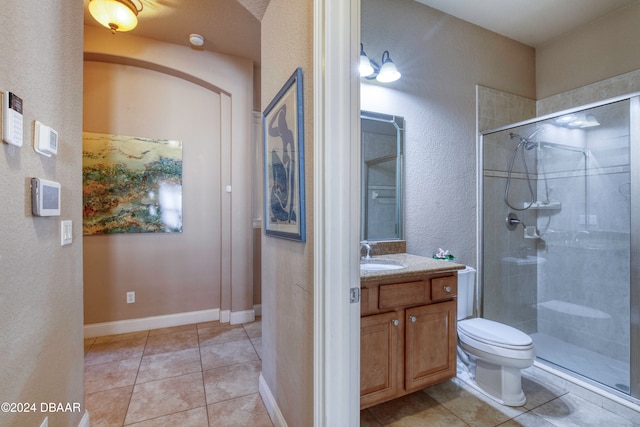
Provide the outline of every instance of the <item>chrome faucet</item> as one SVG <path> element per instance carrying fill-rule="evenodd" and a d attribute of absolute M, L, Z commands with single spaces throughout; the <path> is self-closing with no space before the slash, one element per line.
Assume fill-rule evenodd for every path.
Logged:
<path fill-rule="evenodd" d="M 366 255 L 362 258 L 366 259 L 370 259 L 371 257 L 370 253 L 371 251 L 371 246 L 368 242 L 364 241 L 363 241 L 361 242 L 360 243 L 360 249 L 362 250 L 363 246 L 364 247 L 366 251 Z"/>

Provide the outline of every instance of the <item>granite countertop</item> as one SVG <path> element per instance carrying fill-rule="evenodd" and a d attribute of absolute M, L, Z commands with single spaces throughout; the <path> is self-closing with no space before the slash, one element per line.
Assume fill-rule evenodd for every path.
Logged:
<path fill-rule="evenodd" d="M 398 254 L 388 254 L 372 257 L 371 260 L 390 260 L 402 263 L 408 267 L 392 270 L 360 270 L 360 276 L 361 282 L 371 281 L 390 278 L 400 278 L 420 274 L 427 274 L 448 271 L 462 270 L 467 267 L 465 265 L 456 263 L 451 261 L 440 260 L 404 253 Z"/>

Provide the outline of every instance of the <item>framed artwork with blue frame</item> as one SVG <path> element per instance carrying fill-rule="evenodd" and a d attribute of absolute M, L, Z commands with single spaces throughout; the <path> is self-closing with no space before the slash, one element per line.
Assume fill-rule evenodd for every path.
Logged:
<path fill-rule="evenodd" d="M 305 220 L 304 175 L 304 131 L 302 73 L 301 68 L 297 68 L 264 111 L 263 116 L 264 158 L 264 226 L 266 235 L 304 242 L 306 238 Z"/>

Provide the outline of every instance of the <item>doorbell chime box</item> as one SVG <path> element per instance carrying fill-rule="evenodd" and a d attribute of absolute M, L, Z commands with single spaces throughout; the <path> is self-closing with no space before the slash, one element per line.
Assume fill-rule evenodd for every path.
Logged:
<path fill-rule="evenodd" d="M 58 133 L 52 128 L 43 124 L 36 120 L 35 122 L 34 141 L 34 150 L 39 153 L 45 156 L 50 157 L 58 152 Z"/>
<path fill-rule="evenodd" d="M 31 181 L 32 205 L 32 213 L 36 216 L 60 216 L 61 200 L 61 187 L 58 182 L 37 178 L 32 178 Z"/>

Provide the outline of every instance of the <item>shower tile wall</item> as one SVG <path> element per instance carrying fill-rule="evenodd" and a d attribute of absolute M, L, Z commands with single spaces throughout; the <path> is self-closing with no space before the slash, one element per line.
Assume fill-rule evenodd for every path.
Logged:
<path fill-rule="evenodd" d="M 484 264 L 484 313 L 492 319 L 515 326 L 528 333 L 535 332 L 537 327 L 535 313 L 537 271 L 537 264 L 524 262 L 536 254 L 535 242 L 525 238 L 521 226 L 513 232 L 508 232 L 504 222 L 509 210 L 503 199 L 509 160 L 513 152 L 511 144 L 506 144 L 500 139 L 509 135 L 503 135 L 498 139 L 485 138 L 485 153 L 488 149 L 493 154 L 484 158 L 483 195 L 485 205 L 494 207 L 498 210 L 489 218 L 485 216 L 482 240 L 486 258 L 489 254 L 497 261 Z M 481 131 L 496 128 L 535 117 L 536 102 L 533 100 L 477 85 L 478 129 Z M 510 192 L 510 200 L 523 200 L 529 195 L 521 165 L 517 164 L 512 178 L 513 186 Z M 535 224 L 535 217 L 526 212 L 519 216 L 524 223 Z M 503 288 L 499 283 L 508 284 Z"/>
<path fill-rule="evenodd" d="M 561 209 L 542 216 L 543 211 L 539 212 L 538 225 L 544 244 L 537 253 L 546 260 L 546 275 L 538 280 L 538 331 L 626 363 L 629 359 L 629 267 L 630 263 L 629 242 L 629 201 L 628 126 L 620 119 L 628 117 L 629 105 L 627 101 L 592 110 L 604 126 L 585 132 L 572 132 L 565 129 L 551 128 L 544 136 L 544 141 L 557 142 L 584 148 L 586 153 L 555 150 L 542 151 L 551 201 L 561 203 Z M 544 192 L 544 179 L 538 179 L 538 193 Z"/>
<path fill-rule="evenodd" d="M 488 214 L 486 208 L 483 220 L 483 243 L 485 260 L 483 273 L 484 281 L 484 310 L 485 316 L 497 321 L 512 325 L 528 333 L 537 331 L 536 312 L 538 275 L 541 261 L 537 255 L 537 239 L 525 238 L 523 226 L 519 225 L 512 232 L 506 228 L 506 217 L 512 210 L 504 203 L 504 194 L 506 182 L 506 171 L 484 169 L 483 197 L 485 206 L 492 206 L 492 212 Z M 514 167 L 509 194 L 510 201 L 531 199 L 524 174 L 519 172 L 519 167 Z M 524 225 L 536 225 L 536 213 L 531 210 L 516 213 Z M 503 138 L 509 139 L 508 135 L 502 134 Z M 531 178 L 535 180 L 535 171 Z M 509 151 L 513 152 L 513 147 Z"/>
<path fill-rule="evenodd" d="M 559 94 L 542 99 L 537 101 L 537 116 L 541 116 L 603 100 L 636 92 L 640 91 L 640 70 L 636 70 L 612 78 L 601 81 Z M 509 123 L 514 123 L 518 120 L 511 122 Z"/>
<path fill-rule="evenodd" d="M 510 232 L 505 227 L 505 217 L 510 212 L 503 200 L 508 168 L 516 141 L 509 140 L 509 131 L 485 136 L 484 144 L 483 187 L 484 206 L 494 209 L 490 216 L 484 208 L 484 316 L 518 327 L 528 333 L 541 332 L 625 362 L 629 359 L 629 245 L 629 200 L 628 129 L 611 121 L 611 112 L 598 111 L 604 121 L 609 121 L 607 129 L 592 130 L 587 133 L 553 129 L 542 133 L 538 139 L 588 149 L 587 191 L 589 195 L 585 201 L 585 155 L 580 152 L 553 150 L 540 151 L 545 156 L 539 165 L 529 158 L 532 175 L 536 182 L 536 200 L 546 199 L 560 202 L 561 209 L 516 212 L 525 225 L 535 224 L 542 235 L 541 239 L 525 239 L 522 227 Z M 478 129 L 489 129 L 519 121 L 501 122 L 510 114 L 499 115 L 495 106 L 519 102 L 530 105 L 528 100 L 478 86 Z M 640 73 L 629 74 L 590 88 L 602 99 L 603 90 L 620 91 L 637 83 L 640 90 Z M 529 196 L 520 162 L 516 160 L 509 200 L 529 200 Z M 571 102 L 555 96 L 545 106 L 538 102 L 538 111 Z M 584 99 L 585 95 L 581 90 L 579 94 L 565 93 L 567 99 Z M 535 128 L 511 130 L 526 137 Z"/>
<path fill-rule="evenodd" d="M 476 104 L 477 115 L 477 123 L 479 132 L 504 126 L 514 123 L 530 119 L 536 117 L 536 101 L 531 99 L 511 94 L 501 91 L 478 85 L 477 84 L 476 88 L 477 106 Z"/>

